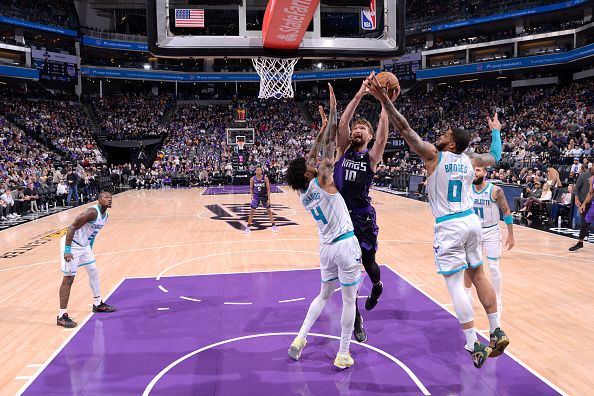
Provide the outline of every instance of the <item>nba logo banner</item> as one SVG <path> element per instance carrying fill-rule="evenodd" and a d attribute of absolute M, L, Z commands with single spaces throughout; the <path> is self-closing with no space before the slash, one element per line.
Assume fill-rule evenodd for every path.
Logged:
<path fill-rule="evenodd" d="M 375 0 L 371 0 L 369 10 L 361 9 L 361 26 L 363 30 L 375 30 L 377 26 L 376 21 L 376 4 Z"/>

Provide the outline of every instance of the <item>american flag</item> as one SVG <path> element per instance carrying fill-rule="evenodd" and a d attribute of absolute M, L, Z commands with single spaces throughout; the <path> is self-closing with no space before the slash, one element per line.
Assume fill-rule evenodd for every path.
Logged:
<path fill-rule="evenodd" d="M 203 28 L 205 27 L 204 20 L 204 9 L 175 9 L 175 27 L 190 27 Z"/>

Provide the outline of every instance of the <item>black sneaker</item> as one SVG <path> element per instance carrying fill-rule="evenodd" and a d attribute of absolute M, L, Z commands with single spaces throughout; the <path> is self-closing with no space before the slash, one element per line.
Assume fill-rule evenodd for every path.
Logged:
<path fill-rule="evenodd" d="M 501 355 L 509 344 L 509 340 L 505 333 L 498 327 L 494 332 L 490 334 L 490 344 L 489 346 L 493 349 L 489 356 L 493 358 Z"/>
<path fill-rule="evenodd" d="M 360 320 L 355 320 L 354 329 L 354 336 L 357 342 L 364 343 L 367 339 L 367 335 L 364 327 L 363 326 L 363 319 L 364 318 L 360 317 Z"/>
<path fill-rule="evenodd" d="M 381 295 L 383 291 L 383 284 L 380 280 L 377 284 L 372 287 L 372 290 L 370 295 L 366 300 L 365 305 L 365 309 L 367 310 L 371 310 L 377 305 L 379 298 Z"/>
<path fill-rule="evenodd" d="M 57 317 L 57 325 L 60 326 L 67 328 L 74 328 L 76 327 L 78 323 L 73 321 L 74 320 L 70 319 L 67 313 L 64 313 L 61 317 Z"/>
<path fill-rule="evenodd" d="M 104 303 L 102 300 L 101 303 L 97 306 L 93 305 L 93 307 L 92 311 L 95 312 L 102 312 L 107 313 L 116 311 L 117 309 L 114 307 Z"/>
<path fill-rule="evenodd" d="M 583 248 L 583 242 L 577 242 L 574 246 L 570 247 L 569 250 L 570 252 L 574 252 L 578 250 Z"/>
<path fill-rule="evenodd" d="M 474 345 L 474 351 L 467 351 L 471 354 L 474 366 L 477 368 L 481 368 L 486 361 L 488 356 L 492 353 L 492 348 L 481 343 L 476 341 Z"/>

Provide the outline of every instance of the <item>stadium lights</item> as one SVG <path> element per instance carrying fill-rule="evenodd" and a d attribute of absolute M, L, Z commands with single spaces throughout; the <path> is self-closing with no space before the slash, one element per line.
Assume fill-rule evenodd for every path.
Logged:
<path fill-rule="evenodd" d="M 150 64 L 144 64 L 143 67 L 145 70 L 150 70 L 151 68 Z"/>
<path fill-rule="evenodd" d="M 473 78 L 475 79 L 470 79 L 460 80 L 460 82 L 467 82 L 478 81 L 478 78 Z"/>
<path fill-rule="evenodd" d="M 506 76 L 501 76 L 497 77 L 497 79 L 505 79 L 508 77 Z"/>
<path fill-rule="evenodd" d="M 322 64 L 321 62 L 317 64 L 317 66 L 320 70 L 321 69 L 323 65 Z"/>

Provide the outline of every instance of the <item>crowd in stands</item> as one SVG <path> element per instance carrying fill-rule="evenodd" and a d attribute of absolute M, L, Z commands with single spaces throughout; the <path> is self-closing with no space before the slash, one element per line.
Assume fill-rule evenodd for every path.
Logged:
<path fill-rule="evenodd" d="M 122 95 L 106 96 L 95 100 L 93 104 L 98 117 L 101 122 L 101 126 L 109 140 L 140 139 L 160 136 L 166 133 L 166 128 L 161 124 L 165 113 L 171 106 L 172 99 L 171 95 L 162 95 L 158 96 L 148 95 L 139 95 L 130 94 Z"/>
<path fill-rule="evenodd" d="M 80 162 L 86 166 L 93 164 L 105 162 L 100 151 L 97 147 L 93 135 L 93 131 L 89 121 L 80 105 L 73 102 L 58 100 L 35 100 L 26 98 L 3 95 L 0 99 L 0 113 L 16 125 L 38 139 L 47 146 L 52 147 L 63 156 L 65 160 Z"/>

